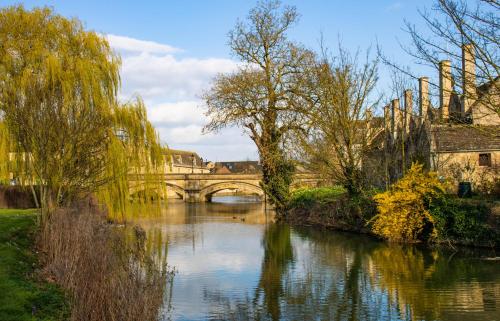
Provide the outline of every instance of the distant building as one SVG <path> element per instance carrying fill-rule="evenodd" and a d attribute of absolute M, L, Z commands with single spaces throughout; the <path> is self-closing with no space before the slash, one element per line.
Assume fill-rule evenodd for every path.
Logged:
<path fill-rule="evenodd" d="M 213 173 L 227 173 L 248 174 L 258 174 L 262 172 L 262 167 L 258 161 L 230 161 L 226 162 L 216 162 L 212 170 Z"/>
<path fill-rule="evenodd" d="M 179 173 L 183 174 L 194 173 L 210 173 L 210 169 L 207 167 L 207 163 L 204 163 L 202 158 L 195 152 L 191 151 L 178 150 L 172 149 L 168 149 L 165 153 L 166 157 L 169 157 L 169 161 L 167 165 L 166 173 Z"/>
<path fill-rule="evenodd" d="M 238 174 L 258 174 L 262 173 L 262 166 L 259 161 L 228 161 L 224 162 L 214 162 L 216 163 L 208 162 L 206 167 L 210 168 L 210 172 L 217 174 L 231 174 L 229 173 Z M 295 173 L 302 173 L 309 172 L 301 165 L 296 163 L 295 168 Z"/>
<path fill-rule="evenodd" d="M 233 173 L 225 166 L 221 166 L 223 167 L 212 168 L 214 169 L 211 172 L 211 173 L 216 174 L 229 174 Z"/>

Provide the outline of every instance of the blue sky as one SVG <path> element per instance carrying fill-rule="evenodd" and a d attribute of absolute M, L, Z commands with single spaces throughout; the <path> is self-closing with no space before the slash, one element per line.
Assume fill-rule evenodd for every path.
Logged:
<path fill-rule="evenodd" d="M 94 0 L 78 1 L 20 1 L 0 0 L 1 6 L 22 3 L 28 8 L 36 6 L 51 6 L 56 12 L 68 17 L 77 17 L 84 22 L 87 28 L 110 36 L 110 43 L 123 57 L 121 99 L 128 99 L 135 94 L 142 96 L 147 104 L 150 118 L 159 130 L 162 140 L 174 148 L 195 150 L 203 157 L 214 161 L 256 159 L 258 155 L 251 141 L 238 128 L 228 129 L 218 134 L 202 135 L 200 131 L 206 120 L 203 114 L 203 104 L 199 98 L 200 93 L 209 86 L 210 80 L 219 72 L 229 72 L 237 66 L 227 46 L 227 35 L 239 17 L 243 19 L 257 1 L 228 0 L 184 1 L 98 1 Z M 408 37 L 403 30 L 404 18 L 425 29 L 416 9 L 431 8 L 433 0 L 361 0 L 357 1 L 335 0 L 289 0 L 282 3 L 296 6 L 301 16 L 299 23 L 290 31 L 290 38 L 317 50 L 321 32 L 325 43 L 329 47 L 335 47 L 338 39 L 350 50 L 363 49 L 378 42 L 387 55 L 403 64 L 412 66 L 413 62 L 401 49 L 397 41 L 408 44 Z M 386 71 L 382 67 L 379 91 L 387 87 L 388 79 Z M 419 74 L 419 68 L 413 68 Z M 422 69 L 422 73 L 430 72 Z"/>

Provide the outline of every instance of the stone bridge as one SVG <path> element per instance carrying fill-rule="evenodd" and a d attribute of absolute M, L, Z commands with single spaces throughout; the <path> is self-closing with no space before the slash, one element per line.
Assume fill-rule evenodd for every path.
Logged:
<path fill-rule="evenodd" d="M 250 194 L 257 195 L 262 198 L 265 194 L 260 186 L 262 175 L 258 174 L 165 174 L 163 175 L 158 175 L 157 179 L 164 183 L 169 193 L 174 193 L 187 202 L 200 202 L 211 201 L 212 195 L 223 190 L 238 190 Z M 301 173 L 294 176 L 293 188 L 306 187 L 304 186 L 313 187 L 318 186 L 323 181 L 315 174 Z M 131 178 L 132 192 L 135 193 L 142 190 L 140 181 L 145 181 L 139 174 Z"/>

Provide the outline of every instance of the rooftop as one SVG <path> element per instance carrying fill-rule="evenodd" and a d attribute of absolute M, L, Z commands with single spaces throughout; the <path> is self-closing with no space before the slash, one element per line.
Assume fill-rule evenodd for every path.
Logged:
<path fill-rule="evenodd" d="M 436 142 L 436 151 L 441 152 L 475 151 L 487 151 L 500 150 L 500 126 L 479 126 L 456 125 L 451 126 L 447 125 L 432 126 L 432 134 Z"/>

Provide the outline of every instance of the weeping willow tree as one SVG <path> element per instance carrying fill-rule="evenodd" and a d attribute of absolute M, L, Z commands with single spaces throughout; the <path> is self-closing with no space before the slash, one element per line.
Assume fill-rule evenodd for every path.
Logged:
<path fill-rule="evenodd" d="M 0 121 L 0 184 L 4 184 L 9 183 L 10 178 L 9 159 L 10 142 L 9 138 L 9 134 L 5 125 L 4 122 Z"/>
<path fill-rule="evenodd" d="M 109 162 L 105 169 L 105 177 L 109 178 L 109 182 L 105 184 L 99 189 L 97 194 L 107 205 L 108 209 L 113 216 L 117 214 L 130 214 L 129 197 L 131 193 L 135 195 L 134 200 L 138 201 L 139 205 L 158 205 L 158 202 L 151 202 L 166 197 L 166 191 L 160 180 L 155 178 L 166 171 L 165 150 L 161 145 L 158 134 L 147 118 L 145 105 L 141 99 L 137 98 L 136 100 L 116 107 L 112 113 L 113 133 L 109 138 L 106 158 Z"/>
<path fill-rule="evenodd" d="M 92 31 L 86 31 L 79 20 L 63 18 L 47 8 L 26 10 L 20 5 L 0 9 L 0 116 L 2 136 L 11 138 L 10 146 L 0 145 L 1 157 L 8 157 L 9 151 L 14 157 L 16 182 L 31 188 L 36 202 L 42 209 L 42 218 L 55 207 L 68 205 L 76 200 L 94 193 L 105 202 L 112 213 L 124 212 L 129 202 L 129 174 L 134 173 L 146 174 L 163 170 L 164 165 L 158 136 L 148 121 L 144 105 L 140 99 L 126 104 L 118 104 L 117 93 L 120 83 L 119 70 L 121 62 L 104 38 Z"/>

